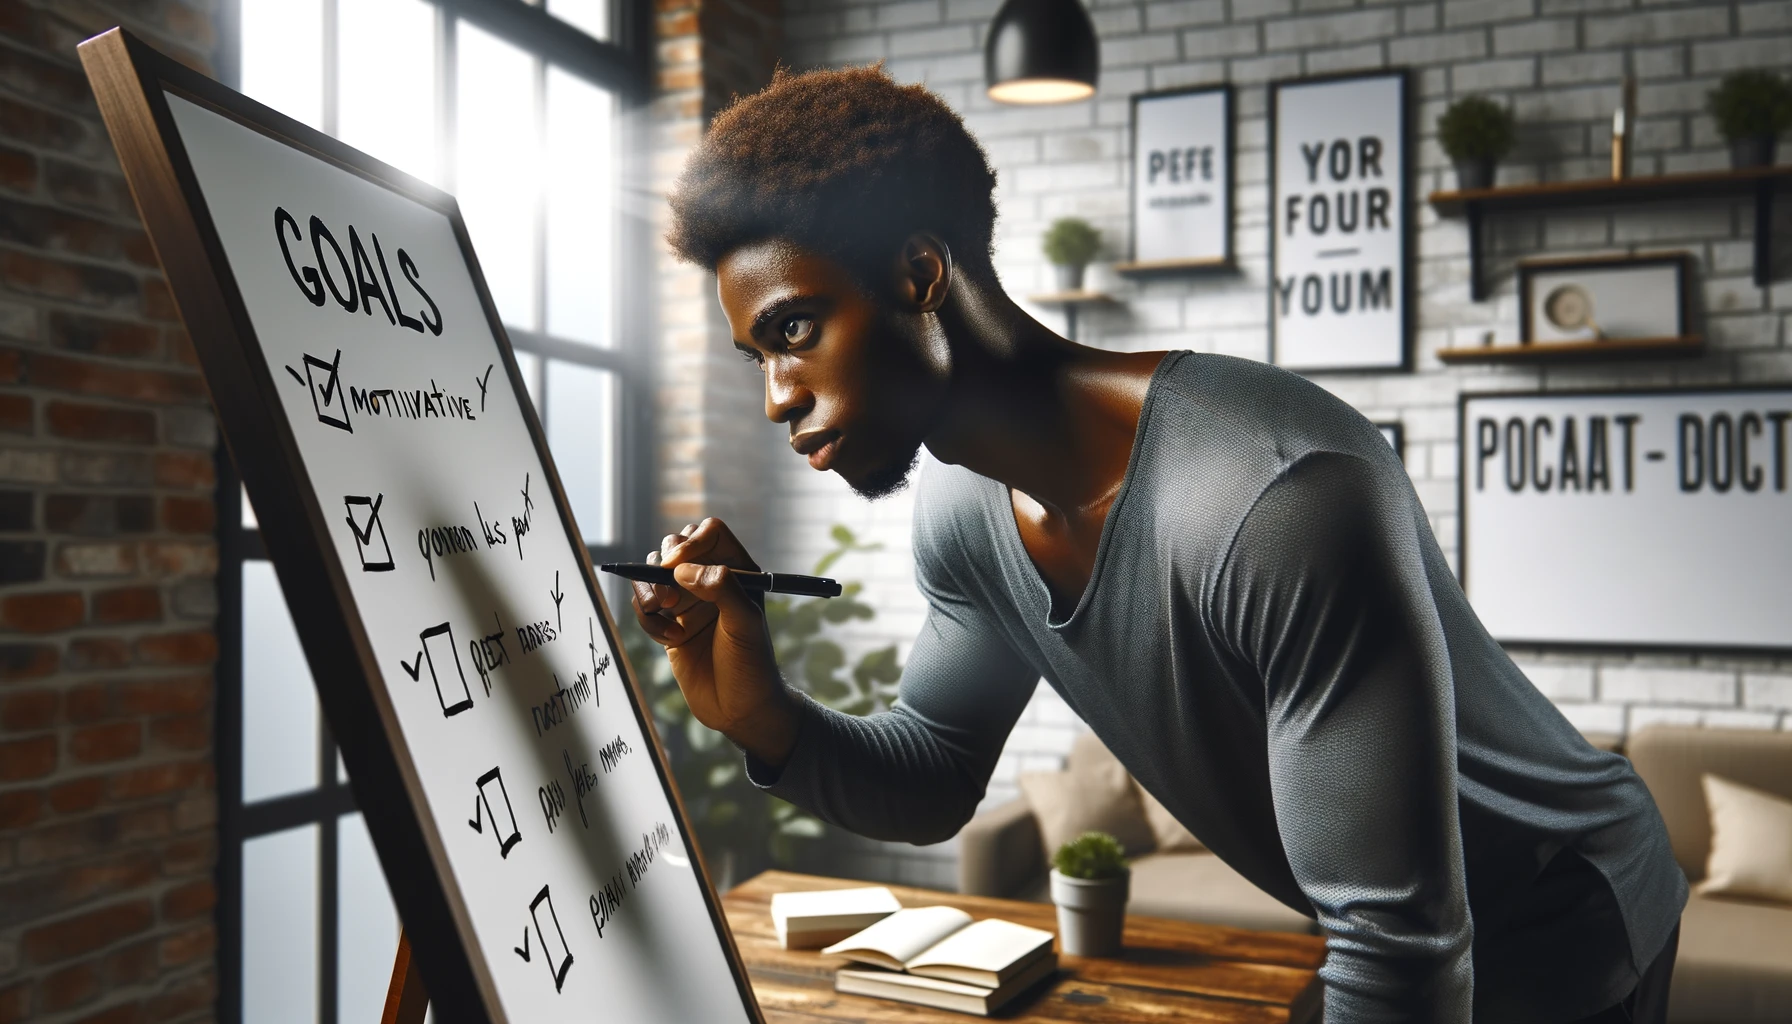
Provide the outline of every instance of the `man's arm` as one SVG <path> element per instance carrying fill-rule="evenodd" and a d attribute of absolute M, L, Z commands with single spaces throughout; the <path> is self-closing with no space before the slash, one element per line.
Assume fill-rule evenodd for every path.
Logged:
<path fill-rule="evenodd" d="M 1234 540 L 1216 584 L 1216 625 L 1264 684 L 1270 776 L 1277 822 L 1291 867 L 1328 937 L 1325 1021 L 1469 1021 L 1472 1001 L 1472 939 L 1457 805 L 1454 690 L 1445 643 L 1423 567 L 1416 504 L 1403 480 L 1377 479 L 1378 470 L 1354 456 L 1327 453 L 1302 458 L 1261 495 Z"/>
<path fill-rule="evenodd" d="M 1012 651 L 996 624 L 961 591 L 929 552 L 917 550 L 918 582 L 930 605 L 926 620 L 904 667 L 897 703 L 891 711 L 863 717 L 841 714 L 802 695 L 797 741 L 781 770 L 748 755 L 748 775 L 756 784 L 832 823 L 872 838 L 928 844 L 950 838 L 975 812 L 1005 740 L 1035 689 L 1040 674 Z"/>

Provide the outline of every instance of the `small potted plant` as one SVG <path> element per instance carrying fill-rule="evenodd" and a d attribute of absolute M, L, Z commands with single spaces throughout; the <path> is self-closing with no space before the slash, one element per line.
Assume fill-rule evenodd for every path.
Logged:
<path fill-rule="evenodd" d="M 1122 845 L 1113 836 L 1100 832 L 1087 832 L 1062 845 L 1055 854 L 1050 879 L 1051 894 L 1057 909 L 1060 939 L 1064 953 L 1080 956 L 1111 956 L 1120 952 L 1130 876 Z"/>
<path fill-rule="evenodd" d="M 1441 146 L 1454 163 L 1460 190 L 1492 188 L 1497 163 L 1511 152 L 1515 142 L 1514 118 L 1509 110 L 1493 101 L 1481 96 L 1468 96 L 1452 104 L 1439 118 L 1437 127 Z"/>
<path fill-rule="evenodd" d="M 1100 241 L 1100 234 L 1091 224 L 1079 218 L 1067 217 L 1055 221 L 1044 235 L 1042 248 L 1047 259 L 1057 267 L 1059 291 L 1074 292 L 1082 290 L 1085 268 L 1096 254 Z"/>
<path fill-rule="evenodd" d="M 1792 88 L 1780 74 L 1762 69 L 1736 71 L 1724 77 L 1717 88 L 1707 95 L 1708 108 L 1724 138 L 1730 143 L 1733 168 L 1740 169 L 1774 165 L 1777 135 L 1792 125 Z"/>

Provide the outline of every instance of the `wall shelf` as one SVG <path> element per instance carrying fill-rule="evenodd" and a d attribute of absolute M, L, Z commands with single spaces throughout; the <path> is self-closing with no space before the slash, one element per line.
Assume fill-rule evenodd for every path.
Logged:
<path fill-rule="evenodd" d="M 1466 216 L 1469 233 L 1471 299 L 1482 302 L 1489 296 L 1483 268 L 1483 219 L 1490 214 L 1572 207 L 1753 196 L 1754 202 L 1754 283 L 1765 288 L 1772 273 L 1772 212 L 1775 192 L 1792 180 L 1792 164 L 1772 167 L 1617 179 L 1599 179 L 1506 186 L 1483 189 L 1432 192 L 1428 200 L 1441 216 Z"/>
<path fill-rule="evenodd" d="M 1216 257 L 1212 258 L 1158 260 L 1121 262 L 1113 265 L 1114 272 L 1123 276 L 1143 276 L 1210 273 L 1221 273 L 1236 270 L 1235 265 L 1230 257 Z"/>
<path fill-rule="evenodd" d="M 1437 355 L 1443 363 L 1455 365 L 1481 363 L 1513 363 L 1536 364 L 1653 359 L 1677 359 L 1696 358 L 1704 352 L 1704 340 L 1700 335 L 1648 338 L 1463 347 L 1440 350 Z"/>
<path fill-rule="evenodd" d="M 1117 302 L 1114 296 L 1104 292 L 1088 290 L 1054 292 L 1028 295 L 1028 301 L 1042 305 L 1055 305 L 1064 307 L 1066 322 L 1066 336 L 1068 340 L 1075 341 L 1077 337 L 1077 320 L 1079 310 L 1085 306 L 1113 304 Z"/>

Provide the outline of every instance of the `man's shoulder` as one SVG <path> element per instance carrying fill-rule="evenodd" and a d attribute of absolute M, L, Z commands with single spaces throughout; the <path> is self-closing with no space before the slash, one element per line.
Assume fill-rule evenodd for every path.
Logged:
<path fill-rule="evenodd" d="M 1378 429 L 1347 403 L 1307 379 L 1267 364 L 1233 357 L 1188 353 L 1162 374 L 1141 439 L 1139 473 L 1163 537 L 1179 539 L 1190 554 L 1214 555 L 1227 548 L 1234 533 L 1265 493 L 1288 477 L 1296 466 L 1322 456 L 1342 456 L 1377 487 L 1404 487 L 1404 468 Z"/>
<path fill-rule="evenodd" d="M 967 543 L 987 548 L 990 533 L 988 509 L 991 503 L 991 488 L 1000 488 L 999 484 L 962 467 L 940 462 L 930 456 L 924 456 L 916 481 L 913 534 L 917 554 L 947 544 L 960 549 Z"/>
<path fill-rule="evenodd" d="M 1216 444 L 1243 444 L 1246 449 L 1323 447 L 1359 435 L 1361 415 L 1335 395 L 1306 378 L 1265 362 L 1224 355 L 1189 352 L 1171 354 L 1175 360 L 1160 377 L 1152 415 L 1172 420 L 1184 431 L 1199 431 Z"/>
<path fill-rule="evenodd" d="M 988 585 L 1003 574 L 995 532 L 998 527 L 996 494 L 1006 492 L 1002 485 L 959 466 L 946 464 L 925 456 L 916 484 L 912 525 L 912 545 L 917 581 L 930 600 L 949 594 L 961 596 Z M 980 567 L 967 574 L 966 566 Z"/>

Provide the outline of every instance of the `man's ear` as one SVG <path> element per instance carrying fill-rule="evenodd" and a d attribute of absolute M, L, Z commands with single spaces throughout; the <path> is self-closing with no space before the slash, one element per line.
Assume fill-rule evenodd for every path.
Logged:
<path fill-rule="evenodd" d="M 897 285 L 899 296 L 919 312 L 937 312 L 944 304 L 953 273 L 951 253 L 945 242 L 937 236 L 926 232 L 916 232 L 904 241 L 899 258 Z"/>

